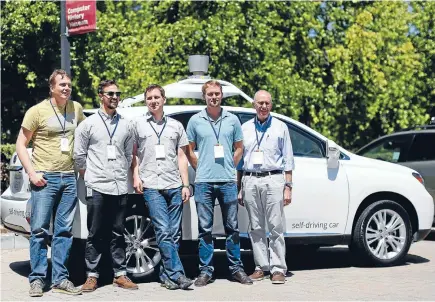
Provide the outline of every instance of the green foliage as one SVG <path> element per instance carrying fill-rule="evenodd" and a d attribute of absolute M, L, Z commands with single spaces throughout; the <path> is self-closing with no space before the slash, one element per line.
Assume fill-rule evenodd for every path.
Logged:
<path fill-rule="evenodd" d="M 434 34 L 435 2 L 376 2 L 338 1 L 316 2 L 222 1 L 98 1 L 97 32 L 70 37 L 73 81 L 73 97 L 87 107 L 98 107 L 96 88 L 102 78 L 115 78 L 126 96 L 139 94 L 151 83 L 166 84 L 188 76 L 188 54 L 208 54 L 211 60 L 209 74 L 213 77 L 230 81 L 251 96 L 259 89 L 268 89 L 274 97 L 275 110 L 302 122 L 350 149 L 356 149 L 376 137 L 406 127 L 427 122 L 429 109 L 435 102 L 435 39 Z M 47 76 L 60 64 L 59 3 L 38 1 L 26 2 L 2 2 L 2 39 L 2 129 L 8 141 L 13 141 L 25 110 L 47 95 Z M 225 101 L 230 105 L 250 106 L 238 98 Z M 198 100 L 169 100 L 173 104 L 202 102 Z"/>
<path fill-rule="evenodd" d="M 5 156 L 6 160 L 8 161 L 10 160 L 12 156 L 15 151 L 15 144 L 3 144 L 0 146 L 2 157 Z"/>

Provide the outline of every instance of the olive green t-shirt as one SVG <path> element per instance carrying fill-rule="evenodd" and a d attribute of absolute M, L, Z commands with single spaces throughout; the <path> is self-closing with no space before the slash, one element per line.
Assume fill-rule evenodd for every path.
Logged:
<path fill-rule="evenodd" d="M 24 128 L 33 132 L 32 138 L 33 144 L 32 163 L 35 171 L 66 172 L 74 171 L 73 152 L 74 132 L 78 124 L 85 119 L 82 106 L 78 102 L 72 101 L 67 101 L 65 113 L 65 106 L 61 107 L 56 105 L 52 106 L 49 98 L 30 108 L 26 113 L 21 126 Z M 62 137 L 67 137 L 69 145 L 69 151 L 61 151 L 60 143 Z M 62 126 L 65 125 L 65 134 Z"/>

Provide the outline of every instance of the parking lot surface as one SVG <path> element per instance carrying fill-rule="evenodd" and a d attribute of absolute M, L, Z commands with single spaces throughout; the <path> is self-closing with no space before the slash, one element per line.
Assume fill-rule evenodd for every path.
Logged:
<path fill-rule="evenodd" d="M 215 282 L 203 288 L 196 288 L 186 291 L 177 290 L 171 291 L 161 288 L 157 282 L 144 279 L 139 285 L 139 291 L 129 291 L 113 287 L 111 284 L 103 285 L 94 292 L 76 296 L 67 296 L 49 291 L 45 293 L 41 300 L 48 301 L 77 301 L 94 300 L 98 301 L 167 300 L 201 301 L 208 300 L 243 300 L 247 301 L 292 300 L 435 300 L 435 231 L 431 232 L 429 239 L 412 245 L 405 265 L 387 268 L 355 267 L 347 247 L 322 248 L 314 254 L 302 256 L 292 255 L 291 249 L 288 250 L 288 262 L 289 272 L 286 285 L 272 285 L 269 280 L 260 281 L 251 286 L 245 286 L 232 282 L 228 278 L 226 258 L 224 252 L 216 252 L 215 256 L 216 278 Z M 30 270 L 28 249 L 2 249 L 1 254 L 1 295 L 0 300 L 39 300 L 28 296 L 29 287 L 27 277 Z M 197 273 L 197 255 L 182 256 L 188 277 L 194 277 Z M 247 273 L 252 272 L 253 267 L 252 252 L 243 252 L 243 259 Z"/>

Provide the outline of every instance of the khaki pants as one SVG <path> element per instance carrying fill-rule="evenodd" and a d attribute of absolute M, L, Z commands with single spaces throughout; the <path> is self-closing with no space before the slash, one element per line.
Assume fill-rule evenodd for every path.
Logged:
<path fill-rule="evenodd" d="M 272 274 L 277 271 L 286 274 L 287 268 L 285 257 L 286 250 L 284 237 L 285 223 L 285 219 L 283 207 L 283 195 L 285 180 L 282 174 L 276 174 L 263 177 L 244 175 L 242 179 L 242 190 L 243 198 L 248 214 L 250 221 L 250 229 L 249 233 L 252 245 L 255 265 L 256 269 L 260 269 L 264 271 L 270 271 Z M 268 243 L 266 232 L 266 225 L 270 234 Z"/>

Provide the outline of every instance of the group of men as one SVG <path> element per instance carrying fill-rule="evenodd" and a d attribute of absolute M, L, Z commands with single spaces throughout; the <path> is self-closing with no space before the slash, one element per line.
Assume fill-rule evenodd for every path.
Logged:
<path fill-rule="evenodd" d="M 193 283 L 199 287 L 213 282 L 213 239 L 212 234 L 215 200 L 219 200 L 226 237 L 226 248 L 231 276 L 235 281 L 248 285 L 268 277 L 276 284 L 285 283 L 286 270 L 284 233 L 285 223 L 283 207 L 291 203 L 293 159 L 292 147 L 288 130 L 284 123 L 271 116 L 272 98 L 268 91 L 260 90 L 254 95 L 254 105 L 258 116 L 242 125 L 236 116 L 221 107 L 223 95 L 222 87 L 218 81 L 210 80 L 203 85 L 202 91 L 207 107 L 190 118 L 186 131 L 180 122 L 164 114 L 165 92 L 160 85 L 149 85 L 145 91 L 145 101 L 148 111 L 145 115 L 129 120 L 117 111 L 121 93 L 115 80 L 100 81 L 98 90 L 101 106 L 96 113 L 85 119 L 81 105 L 69 100 L 72 90 L 70 77 L 64 70 L 55 70 L 49 78 L 50 97 L 29 109 L 25 116 L 17 140 L 17 153 L 29 177 L 31 189 L 30 286 L 29 296 L 42 296 L 47 280 L 47 245 L 50 220 L 53 215 L 52 264 L 52 291 L 75 295 L 96 290 L 98 286 L 99 270 L 105 248 L 110 249 L 114 274 L 113 285 L 127 289 L 139 289 L 126 275 L 126 258 L 124 232 L 124 224 L 128 195 L 128 174 L 131 169 L 135 191 L 143 195 L 155 232 L 162 261 L 159 270 L 161 285 L 168 289 L 188 289 Z M 196 172 L 195 186 L 199 236 L 199 275 L 194 282 L 186 277 L 178 252 L 181 235 L 182 206 L 190 199 L 188 172 L 188 162 Z M 87 281 L 80 287 L 76 287 L 69 279 L 67 263 L 72 242 L 72 227 L 77 200 L 75 167 L 86 184 L 87 224 L 89 233 L 85 250 L 85 261 L 87 269 Z M 256 268 L 250 276 L 245 273 L 241 259 L 238 223 L 238 204 L 246 207 L 250 221 L 250 235 Z M 26 149 L 32 139 L 33 155 L 31 159 Z M 266 226 L 270 233 L 268 242 Z M 199 157 L 194 152 L 197 148 Z"/>

